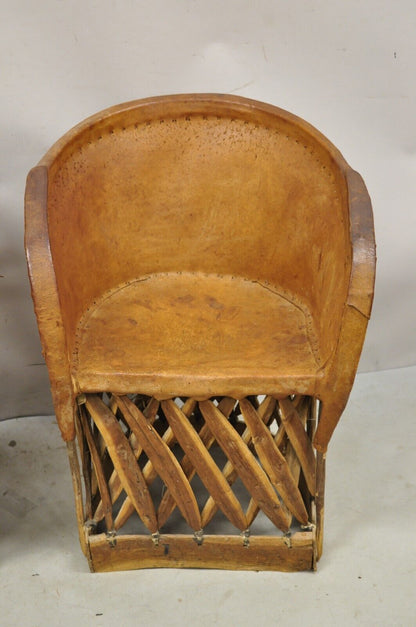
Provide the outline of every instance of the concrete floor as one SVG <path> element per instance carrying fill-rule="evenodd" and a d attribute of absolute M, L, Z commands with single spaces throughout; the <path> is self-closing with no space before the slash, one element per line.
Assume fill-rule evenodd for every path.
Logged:
<path fill-rule="evenodd" d="M 0 625 L 7 626 L 91 625 L 95 626 L 162 625 L 286 625 L 324 625 L 416 626 L 416 543 L 414 530 L 416 519 L 416 367 L 358 376 L 348 407 L 331 443 L 327 467 L 326 518 L 324 554 L 315 573 L 271 573 L 183 570 L 147 570 L 105 574 L 91 574 L 79 547 L 73 506 L 72 489 L 65 449 L 53 417 L 40 417 L 0 422 Z"/>

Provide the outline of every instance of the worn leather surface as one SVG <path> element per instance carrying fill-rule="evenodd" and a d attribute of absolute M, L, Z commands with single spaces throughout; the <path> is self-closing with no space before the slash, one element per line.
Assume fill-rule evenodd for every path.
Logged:
<path fill-rule="evenodd" d="M 74 376 L 80 389 L 86 392 L 104 389 L 125 393 L 138 388 L 145 394 L 166 397 L 177 396 L 187 390 L 187 395 L 207 398 L 218 393 L 240 398 L 259 390 L 305 388 L 305 393 L 313 388 L 315 379 L 319 374 L 319 349 L 308 310 L 280 295 L 274 288 L 241 278 L 187 273 L 169 273 L 148 276 L 112 291 L 89 310 L 78 326 L 73 361 Z M 293 365 L 288 369 L 288 354 Z"/>

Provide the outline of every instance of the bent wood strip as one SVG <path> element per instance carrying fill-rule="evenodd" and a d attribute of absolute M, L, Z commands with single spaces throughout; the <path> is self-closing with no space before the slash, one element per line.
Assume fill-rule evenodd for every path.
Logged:
<path fill-rule="evenodd" d="M 162 527 L 176 507 L 176 504 L 169 490 L 167 490 L 162 499 L 158 511 L 158 516 L 159 526 Z M 208 451 L 215 441 L 214 437 L 206 424 L 204 424 L 198 434 Z M 186 453 L 181 462 L 181 466 L 190 482 L 196 472 L 194 465 L 189 457 Z M 227 416 L 231 413 L 237 401 L 229 397 L 226 397 L 220 400 L 219 406 L 220 410 Z M 203 528 L 209 522 L 202 512 L 201 517 Z M 182 409 L 182 411 L 186 416 L 185 407 L 186 403 Z"/>
<path fill-rule="evenodd" d="M 115 469 L 111 475 L 108 484 L 113 505 L 123 490 L 123 486 Z M 152 397 L 143 413 L 149 422 L 153 424 L 157 414 L 159 402 Z M 142 452 L 142 448 L 133 433 L 131 433 L 128 441 L 137 460 Z M 98 521 L 103 517 L 103 510 L 102 503 L 100 500 L 95 513 L 94 519 Z M 117 407 L 115 400 L 112 399 L 110 407 L 114 414 Z M 115 529 L 119 528 L 118 523 L 120 512 L 119 512 L 114 523 Z M 127 495 L 126 499 L 130 503 L 131 507 L 130 515 L 134 512 L 134 507 Z M 144 471 L 143 473 L 146 480 L 146 477 Z"/>
<path fill-rule="evenodd" d="M 311 440 L 314 430 L 314 426 L 311 421 L 307 422 L 310 415 L 311 402 L 310 398 L 297 397 L 293 402 L 294 402 L 296 408 L 300 408 L 300 416 L 303 426 L 308 428 L 308 436 Z M 300 463 L 292 444 L 288 438 L 286 449 L 285 457 L 290 471 L 297 486 L 299 486 L 300 473 L 301 469 Z M 284 432 L 284 428 L 282 424 L 282 429 Z"/>
<path fill-rule="evenodd" d="M 85 501 L 85 515 L 87 520 L 91 520 L 93 518 L 92 507 L 92 500 L 91 477 L 92 472 L 91 463 L 91 457 L 87 442 L 83 432 L 79 416 L 77 412 L 74 416 L 76 436 L 80 453 L 82 468 L 82 474 L 84 479 Z M 104 513 L 102 517 L 104 517 Z"/>
<path fill-rule="evenodd" d="M 246 516 L 248 523 L 248 525 L 251 525 L 254 520 L 259 512 L 260 508 L 256 501 L 252 498 L 251 498 L 248 506 L 246 512 Z M 288 510 L 287 512 L 288 518 L 291 522 L 291 516 Z M 283 510 L 284 508 L 286 506 L 283 506 Z M 287 524 L 290 526 L 290 523 Z"/>
<path fill-rule="evenodd" d="M 152 425 L 156 420 L 159 407 L 159 402 L 152 396 L 144 409 L 142 413 Z M 136 437 L 134 433 L 130 432 L 129 441 L 137 460 L 142 452 L 142 448 Z M 115 415 L 117 414 L 118 406 L 115 398 L 112 394 L 110 405 L 110 407 Z M 121 413 L 124 423 L 127 425 L 123 415 Z"/>
<path fill-rule="evenodd" d="M 313 448 L 297 411 L 293 406 L 289 399 L 284 398 L 278 400 L 281 413 L 282 420 L 290 440 L 295 450 L 302 468 L 308 488 L 311 494 L 314 495 L 316 490 L 316 472 L 315 467 L 316 463 Z"/>
<path fill-rule="evenodd" d="M 200 478 L 223 512 L 232 523 L 235 526 L 242 531 L 247 528 L 247 522 L 240 504 L 223 475 L 216 465 L 201 439 L 179 408 L 172 400 L 162 401 L 162 407 L 166 417 L 170 424 L 177 440 L 190 459 Z"/>
<path fill-rule="evenodd" d="M 303 524 L 307 524 L 308 520 L 308 515 L 297 486 L 291 474 L 286 461 L 283 455 L 275 445 L 273 438 L 269 430 L 260 419 L 255 409 L 247 399 L 241 399 L 240 404 L 243 416 L 252 434 L 252 440 L 260 461 L 271 482 L 285 502 L 285 504 L 292 514 Z"/>
<path fill-rule="evenodd" d="M 198 531 L 202 528 L 200 514 L 196 499 L 191 487 L 179 463 L 168 446 L 146 420 L 142 413 L 132 402 L 128 397 L 121 397 L 115 396 L 118 405 L 130 427 L 142 445 L 154 468 L 169 488 L 185 520 L 194 531 Z"/>
<path fill-rule="evenodd" d="M 128 496 L 127 496 L 120 509 L 115 521 L 115 529 L 120 529 L 128 519 L 134 511 L 134 508 Z M 158 475 L 150 460 L 145 465 L 143 469 L 143 475 L 147 484 L 150 485 Z M 190 416 L 193 412 L 196 405 L 196 401 L 190 397 L 185 403 L 182 410 L 186 416 Z M 174 441 L 174 435 L 172 430 L 169 425 L 162 438 L 163 440 L 170 447 Z M 176 503 L 168 488 L 165 493 L 170 495 L 172 502 L 172 509 L 176 508 Z M 162 525 L 159 514 L 160 507 L 157 513 L 159 529 Z M 147 419 L 146 409 L 143 414 Z M 155 401 L 157 404 L 159 407 L 159 401 Z"/>
<path fill-rule="evenodd" d="M 148 484 L 149 484 L 155 480 L 157 476 L 157 472 L 152 465 L 152 461 L 150 460 L 144 465 L 143 473 L 145 477 Z M 181 410 L 184 415 L 188 418 L 191 416 L 196 406 L 196 402 L 193 398 L 188 398 L 184 404 Z M 175 441 L 175 435 L 172 429 L 169 425 L 164 433 L 162 437 L 163 442 L 169 447 L 173 445 Z M 169 491 L 169 488 L 166 490 Z"/>
<path fill-rule="evenodd" d="M 157 521 L 154 506 L 146 483 L 131 449 L 116 418 L 103 401 L 94 395 L 86 395 L 86 402 L 87 408 L 99 430 L 106 442 L 108 452 L 125 490 L 146 527 L 154 534 L 157 530 Z"/>
<path fill-rule="evenodd" d="M 278 449 L 281 452 L 290 445 L 284 426 L 280 420 L 278 431 L 274 437 L 274 441 L 275 445 Z M 258 513 L 259 509 L 257 503 L 252 499 L 251 499 L 247 509 L 246 514 L 248 520 L 250 524 L 254 520 Z M 289 517 L 290 521 L 292 520 L 292 515 L 283 502 L 282 507 Z"/>
<path fill-rule="evenodd" d="M 289 439 L 287 446 L 285 458 L 290 472 L 297 487 L 299 486 L 300 473 L 301 467 L 298 458 L 294 449 Z M 303 524 L 307 524 L 307 523 L 300 521 Z"/>
<path fill-rule="evenodd" d="M 260 509 L 256 501 L 252 497 L 246 511 L 246 517 L 249 526 L 254 521 Z M 274 438 L 275 445 L 280 451 L 284 447 L 287 437 L 284 427 L 281 423 L 277 432 Z M 263 404 L 268 400 L 273 399 L 269 395 L 263 402 L 258 411 L 259 416 L 265 424 L 267 424 L 276 407 L 277 402 L 274 398 L 274 403 L 270 415 L 262 416 L 262 412 L 261 412 Z M 282 508 L 287 514 L 287 515 L 291 521 L 291 515 L 285 504 L 283 502 Z M 244 439 L 247 444 L 251 441 L 251 433 L 249 429 L 247 429 L 247 441 Z"/>
<path fill-rule="evenodd" d="M 275 445 L 281 452 L 286 444 L 287 439 L 287 435 L 283 425 L 280 420 L 279 428 L 274 438 Z M 260 509 L 253 497 L 250 501 L 246 511 L 246 516 L 250 525 L 257 515 Z M 282 508 L 286 511 L 291 521 L 291 515 L 289 511 L 283 502 Z"/>
<path fill-rule="evenodd" d="M 273 523 L 284 532 L 289 532 L 289 517 L 282 509 L 278 498 L 266 474 L 259 465 L 245 444 L 225 417 L 211 401 L 201 401 L 199 406 L 208 425 L 215 436 L 218 443 L 224 451 L 236 469 L 242 481 L 260 507 Z"/>
<path fill-rule="evenodd" d="M 151 539 L 145 536 L 117 536 L 117 545 L 111 548 L 104 533 L 90 538 L 90 549 L 92 557 L 93 570 L 100 572 L 158 567 L 171 568 L 206 568 L 244 570 L 262 570 L 292 572 L 312 569 L 313 561 L 313 534 L 309 532 L 298 532 L 291 537 L 290 549 L 286 543 L 286 538 L 274 537 L 251 536 L 248 547 L 244 546 L 241 536 L 221 536 L 205 535 L 201 545 L 196 544 L 192 536 L 163 534 L 160 536 L 158 546 L 154 545 Z"/>
<path fill-rule="evenodd" d="M 272 396 L 267 396 L 258 408 L 258 414 L 261 420 L 267 424 L 276 406 L 276 401 Z M 202 511 L 201 515 L 204 525 L 208 524 L 218 510 L 215 500 L 210 495 Z M 223 468 L 222 472 L 229 485 L 231 485 L 238 479 L 238 474 L 233 465 L 230 461 L 227 461 Z M 248 445 L 251 441 L 251 433 L 247 426 L 241 436 L 242 441 Z M 246 513 L 247 526 L 248 528 L 259 511 L 256 503 L 257 509 L 253 517 L 248 516 L 248 509 Z M 225 414 L 220 403 L 218 409 Z"/>
<path fill-rule="evenodd" d="M 298 412 L 299 418 L 307 435 L 308 441 L 312 443 L 314 431 L 314 427 L 312 423 L 312 397 L 306 395 L 296 407 L 296 411 Z M 299 478 L 298 483 L 300 491 L 308 513 L 309 522 L 316 522 L 312 520 L 312 501 L 315 495 L 310 493 L 306 482 L 304 478 L 301 474 L 301 468 L 299 468 Z M 288 444 L 288 451 L 292 450 L 295 457 L 297 457 L 292 445 L 289 439 Z M 314 451 L 315 463 L 315 475 L 317 478 L 316 469 L 316 455 Z M 299 467 L 300 465 L 299 460 L 298 459 Z"/>
<path fill-rule="evenodd" d="M 103 512 L 107 528 L 107 530 L 113 530 L 112 504 L 110 494 L 102 465 L 100 455 L 95 442 L 91 429 L 91 427 L 85 415 L 85 412 L 83 406 L 79 406 L 79 417 L 85 437 L 87 442 L 95 472 L 102 503 Z"/>

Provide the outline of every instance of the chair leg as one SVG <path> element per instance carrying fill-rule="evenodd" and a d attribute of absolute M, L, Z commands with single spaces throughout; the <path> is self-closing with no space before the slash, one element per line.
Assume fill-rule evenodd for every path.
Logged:
<path fill-rule="evenodd" d="M 324 504 L 325 482 L 326 453 L 317 452 L 316 463 L 316 479 L 317 477 L 315 503 L 316 511 L 316 534 L 317 552 L 316 559 L 319 560 L 322 554 L 323 546 L 324 520 Z"/>
<path fill-rule="evenodd" d="M 89 554 L 88 543 L 85 532 L 85 519 L 83 501 L 81 476 L 77 450 L 75 440 L 67 442 L 67 449 L 71 473 L 72 481 L 74 492 L 76 515 L 80 542 L 83 553 L 88 558 Z"/>

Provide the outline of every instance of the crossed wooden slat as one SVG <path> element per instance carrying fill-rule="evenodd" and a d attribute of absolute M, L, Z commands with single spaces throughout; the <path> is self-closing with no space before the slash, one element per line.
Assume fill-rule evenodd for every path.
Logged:
<path fill-rule="evenodd" d="M 177 505 L 168 489 L 164 495 L 161 501 L 158 512 L 158 518 L 161 528 Z M 215 437 L 214 437 L 206 424 L 199 430 L 199 437 L 208 451 L 215 442 Z M 234 399 L 226 397 L 220 400 L 219 407 L 223 414 L 227 417 L 230 415 L 236 403 Z M 187 453 L 182 460 L 182 466 L 189 481 L 191 481 L 196 471 L 196 469 Z M 201 516 L 202 528 L 211 520 L 207 518 L 207 514 L 203 509 Z M 218 508 L 215 504 L 216 509 L 212 514 L 213 517 Z M 212 501 L 216 504 L 216 502 L 211 496 Z"/>
<path fill-rule="evenodd" d="M 301 468 L 311 495 L 315 495 L 315 458 L 310 439 L 305 429 L 305 411 L 296 407 L 297 402 L 287 398 L 278 400 L 281 421 L 277 434 L 274 438 L 267 425 L 276 408 L 276 401 L 269 396 L 256 408 L 249 399 L 240 399 L 239 404 L 246 426 L 241 436 L 230 423 L 228 418 L 237 403 L 233 398 L 223 398 L 217 407 L 211 400 L 199 402 L 199 408 L 206 423 L 197 431 L 189 420 L 196 407 L 196 401 L 188 398 L 181 410 L 173 400 L 161 401 L 161 407 L 169 425 L 162 437 L 153 426 L 160 405 L 153 398 L 143 412 L 126 396 L 112 396 L 110 410 L 97 395 L 86 395 L 86 406 L 106 444 L 114 469 L 107 485 L 101 465 L 100 456 L 89 424 L 82 409 L 80 413 L 80 420 L 90 452 L 101 498 L 94 516 L 95 521 L 105 518 L 107 529 L 119 529 L 135 510 L 149 530 L 154 533 L 162 527 L 176 506 L 192 529 L 197 532 L 212 519 L 217 509 L 221 509 L 233 525 L 242 531 L 247 530 L 260 508 L 278 528 L 287 533 L 294 515 L 303 525 L 308 523 L 308 514 L 298 486 Z M 200 513 L 190 482 L 196 472 L 211 495 Z M 148 487 L 159 474 L 167 489 L 156 513 Z M 245 514 L 231 486 L 239 476 L 252 498 Z M 215 440 L 229 459 L 222 470 L 215 463 L 209 451 Z M 115 520 L 112 517 L 112 505 L 124 489 L 127 495 Z M 116 417 L 118 407 L 130 431 L 128 439 L 124 434 Z M 171 448 L 175 441 L 179 443 L 185 454 L 180 463 Z M 149 459 L 141 471 L 137 462 L 143 450 Z M 250 451 L 249 444 L 254 446 L 256 456 Z M 286 456 L 280 451 L 286 443 Z"/>
<path fill-rule="evenodd" d="M 123 486 L 116 470 L 114 470 L 109 478 L 108 485 L 112 503 L 114 503 L 119 497 L 123 490 Z M 143 412 L 150 424 L 153 424 L 156 418 L 159 406 L 159 402 L 152 397 Z M 129 442 L 136 459 L 138 459 L 143 450 L 140 443 L 132 432 L 129 438 Z M 119 513 L 114 524 L 114 528 L 118 530 L 133 511 L 135 511 L 133 506 L 129 513 L 124 510 L 124 516 Z M 102 499 L 96 509 L 93 520 L 96 522 L 100 521 L 104 516 Z M 111 410 L 115 414 L 117 410 L 117 406 L 112 397 L 110 405 Z M 119 524 L 122 517 L 124 519 L 121 524 Z M 128 503 L 131 503 L 130 499 L 127 497 Z M 126 505 L 125 510 L 129 509 Z M 144 473 L 144 477 L 146 478 L 146 473 Z"/>
<path fill-rule="evenodd" d="M 261 420 L 267 424 L 274 413 L 276 405 L 276 401 L 272 397 L 268 396 L 263 400 L 258 409 L 258 414 Z M 210 496 L 205 504 L 201 515 L 204 525 L 208 524 L 218 510 L 215 500 Z M 238 474 L 232 463 L 228 460 L 223 468 L 222 472 L 228 483 L 231 485 L 238 479 Z M 251 502 L 246 512 L 247 527 L 249 527 L 259 510 L 256 504 L 257 509 L 255 512 L 252 506 L 253 500 Z M 248 445 L 251 443 L 252 436 L 250 431 L 247 426 L 240 436 L 244 443 Z M 222 408 L 220 403 L 218 408 L 226 415 Z M 213 443 L 216 439 L 211 435 Z"/>
<path fill-rule="evenodd" d="M 115 469 L 126 492 L 143 522 L 152 533 L 156 533 L 158 529 L 156 513 L 148 487 L 131 448 L 123 432 L 119 423 L 113 413 L 97 395 L 86 395 L 86 406 L 103 438 Z"/>

